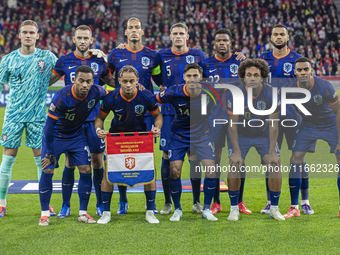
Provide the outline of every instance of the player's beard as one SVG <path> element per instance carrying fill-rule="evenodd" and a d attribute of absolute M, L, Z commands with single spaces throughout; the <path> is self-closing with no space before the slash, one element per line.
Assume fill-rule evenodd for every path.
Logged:
<path fill-rule="evenodd" d="M 274 47 L 280 50 L 283 48 L 287 46 L 287 42 L 282 43 L 284 44 L 278 45 L 276 44 L 272 41 L 271 41 Z"/>
<path fill-rule="evenodd" d="M 84 53 L 88 51 L 89 47 L 90 46 L 86 46 L 83 50 L 79 47 L 77 46 L 75 47 L 82 53 Z"/>

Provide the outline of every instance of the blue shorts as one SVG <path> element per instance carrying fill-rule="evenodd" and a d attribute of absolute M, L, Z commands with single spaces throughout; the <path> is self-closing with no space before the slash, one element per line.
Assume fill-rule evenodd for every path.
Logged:
<path fill-rule="evenodd" d="M 169 144 L 171 132 L 171 125 L 174 118 L 174 116 L 172 115 L 164 115 L 163 118 L 163 125 L 161 129 L 160 142 L 160 150 L 163 151 L 168 151 L 169 149 Z"/>
<path fill-rule="evenodd" d="M 185 154 L 189 151 L 194 152 L 196 152 L 198 160 L 202 160 L 207 159 L 215 160 L 215 153 L 213 144 L 209 136 L 207 139 L 202 140 L 195 142 L 189 139 L 185 139 L 181 140 L 175 138 L 171 138 L 169 144 L 169 160 L 170 162 L 178 160 L 184 161 Z"/>
<path fill-rule="evenodd" d="M 254 138 L 246 137 L 242 135 L 238 134 L 238 139 L 239 145 L 241 152 L 241 156 L 244 160 L 248 153 L 250 148 L 254 146 L 261 158 L 261 163 L 264 164 L 263 159 L 264 156 L 269 153 L 270 144 L 270 140 L 269 137 L 262 137 Z M 232 144 L 228 136 L 228 157 L 230 157 L 234 152 Z M 275 149 L 278 154 L 279 154 L 278 144 L 277 144 Z"/>
<path fill-rule="evenodd" d="M 83 125 L 85 136 L 86 134 L 87 144 L 89 145 L 90 153 L 101 153 L 105 151 L 105 140 L 103 139 L 98 138 L 98 136 L 97 136 L 94 124 L 94 121 L 88 121 L 83 124 Z"/>
<path fill-rule="evenodd" d="M 213 127 L 213 123 L 212 122 L 210 127 L 211 131 L 211 134 L 212 140 L 214 143 L 216 151 L 219 148 L 224 148 L 225 146 L 225 142 L 228 128 L 228 124 L 219 124 L 214 126 L 216 127 Z"/>
<path fill-rule="evenodd" d="M 4 147 L 13 149 L 21 147 L 22 135 L 25 129 L 25 146 L 35 149 L 41 149 L 42 144 L 43 130 L 45 125 L 45 121 L 31 122 L 11 122 L 5 121 L 3 125 L 1 139 L 0 144 Z"/>
<path fill-rule="evenodd" d="M 53 169 L 59 167 L 58 162 L 61 154 L 63 153 L 68 155 L 69 166 L 90 165 L 91 163 L 91 156 L 89 148 L 87 144 L 86 138 L 70 139 L 60 139 L 54 138 L 54 151 L 56 159 L 56 166 L 51 165 L 45 168 L 48 169 Z M 42 145 L 41 158 L 45 157 L 47 150 L 44 145 L 43 147 Z M 44 136 L 43 138 L 43 144 L 46 144 Z"/>
<path fill-rule="evenodd" d="M 280 115 L 280 123 L 279 125 L 278 144 L 280 151 L 282 146 L 283 141 L 283 137 L 285 134 L 287 145 L 289 150 L 292 150 L 293 145 L 297 130 L 298 130 L 301 124 L 302 118 L 301 116 L 294 107 L 293 105 L 287 105 L 286 112 L 287 110 L 287 112 L 286 116 L 282 116 Z M 281 125 L 281 121 L 282 121 L 286 119 L 292 119 L 296 120 L 298 124 L 294 127 L 284 127 Z M 285 121 L 283 125 L 289 126 L 293 126 L 296 122 L 290 121 Z"/>
<path fill-rule="evenodd" d="M 145 123 L 147 127 L 147 131 L 151 131 L 154 126 L 154 119 L 151 115 L 148 115 L 144 116 L 144 123 Z"/>
<path fill-rule="evenodd" d="M 314 153 L 315 151 L 315 146 L 317 139 L 321 139 L 325 141 L 329 144 L 330 148 L 330 153 L 334 153 L 335 149 L 337 145 L 338 136 L 337 127 L 335 126 L 328 129 L 312 129 L 304 127 L 303 128 L 299 129 L 294 141 L 293 148 L 293 153 L 294 151 L 301 152 L 310 152 Z M 336 155 L 340 155 L 340 151 L 337 151 Z"/>

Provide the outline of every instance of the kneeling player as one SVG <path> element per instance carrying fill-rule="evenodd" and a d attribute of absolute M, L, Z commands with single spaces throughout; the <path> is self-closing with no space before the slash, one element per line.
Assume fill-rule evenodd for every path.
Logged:
<path fill-rule="evenodd" d="M 339 141 L 340 123 L 340 105 L 338 96 L 332 85 L 329 82 L 318 77 L 312 77 L 313 70 L 311 61 L 307 58 L 302 57 L 295 60 L 295 68 L 294 72 L 297 79 L 287 84 L 282 88 L 303 88 L 310 91 L 311 97 L 309 101 L 303 105 L 311 115 L 307 115 L 301 114 L 302 118 L 302 122 L 294 141 L 292 150 L 293 152 L 290 161 L 290 165 L 289 182 L 291 198 L 291 207 L 284 217 L 288 218 L 300 216 L 299 205 L 299 191 L 301 187 L 301 174 L 303 166 L 301 163 L 307 151 L 311 151 L 311 148 L 314 148 L 314 143 L 319 139 L 325 140 L 331 148 L 330 152 L 335 154 L 338 164 L 340 164 L 340 145 Z M 306 96 L 301 93 L 288 93 L 286 98 L 303 98 Z M 340 189 L 339 175 L 338 177 L 338 188 Z M 307 205 L 301 204 L 302 209 L 307 210 L 302 207 Z M 294 105 L 298 111 L 299 109 Z M 340 210 L 339 215 L 340 218 Z"/>
<path fill-rule="evenodd" d="M 215 167 L 215 163 L 212 146 L 209 123 L 207 116 L 201 116 L 201 107 L 200 102 L 202 90 L 200 82 L 202 79 L 202 68 L 197 64 L 192 63 L 187 65 L 184 69 L 184 73 L 183 77 L 186 84 L 173 86 L 163 92 L 156 95 L 158 103 L 170 103 L 176 110 L 176 116 L 171 126 L 171 135 L 169 145 L 170 175 L 170 190 L 175 208 L 174 214 L 169 221 L 179 221 L 182 217 L 182 210 L 180 201 L 182 189 L 181 180 L 181 175 L 184 158 L 186 153 L 190 151 L 191 157 L 189 155 L 189 160 L 196 160 L 192 155 L 197 153 L 197 159 L 201 161 L 206 170 L 211 167 Z M 210 206 L 216 187 L 216 173 L 207 171 L 204 183 L 204 206 L 202 214 L 202 218 L 214 221 L 218 220 L 210 210 Z M 208 106 L 212 107 L 212 99 Z"/>
<path fill-rule="evenodd" d="M 95 126 L 99 139 L 105 139 L 108 133 L 102 129 L 105 119 L 111 110 L 114 112 L 114 117 L 111 123 L 110 133 L 147 131 L 147 127 L 144 121 L 144 116 L 147 110 L 154 118 L 155 127 L 152 130 L 154 137 L 159 137 L 161 128 L 163 123 L 163 117 L 159 110 L 157 102 L 152 93 L 148 90 L 140 91 L 137 87 L 139 76 L 138 71 L 133 67 L 128 65 L 121 68 L 118 74 L 118 80 L 121 88 L 110 92 L 109 94 L 102 103 L 100 112 L 95 121 Z M 102 183 L 102 197 L 104 209 L 103 215 L 98 221 L 99 224 L 107 224 L 111 219 L 110 205 L 113 189 L 113 185 L 109 184 L 106 178 L 103 178 Z M 144 186 L 147 203 L 146 220 L 150 223 L 160 223 L 154 214 L 156 191 L 156 183 L 154 180 L 153 182 Z M 136 107 L 143 110 L 138 115 L 135 111 Z"/>
<path fill-rule="evenodd" d="M 58 167 L 58 161 L 61 154 L 64 153 L 68 155 L 68 166 L 77 166 L 80 173 L 78 191 L 80 203 L 80 207 L 78 221 L 88 223 L 97 223 L 87 212 L 87 208 L 92 188 L 90 161 L 91 162 L 89 150 L 84 132 L 83 125 L 86 119 L 95 107 L 98 102 L 105 97 L 106 91 L 98 85 L 93 85 L 94 71 L 88 66 L 80 66 L 75 73 L 75 85 L 65 87 L 57 92 L 53 99 L 48 111 L 48 118 L 44 130 L 42 149 L 42 155 L 44 155 L 42 162 L 43 171 L 39 185 L 39 190 L 41 209 L 42 210 L 39 225 L 44 226 L 49 225 L 50 212 L 49 211 L 49 204 L 52 192 L 52 179 L 55 167 Z"/>
<path fill-rule="evenodd" d="M 268 115 L 257 115 L 249 111 L 248 98 L 252 96 L 252 105 L 257 110 L 267 110 L 272 108 L 273 100 L 273 95 L 271 86 L 263 82 L 268 76 L 269 70 L 267 63 L 263 60 L 247 60 L 241 64 L 238 70 L 238 74 L 242 84 L 237 87 L 242 90 L 244 97 L 244 115 L 233 115 L 234 100 L 230 91 L 227 92 L 227 108 L 229 123 L 229 134 L 228 145 L 230 161 L 230 165 L 237 171 L 229 171 L 228 178 L 229 195 L 231 203 L 231 211 L 228 220 L 237 221 L 240 216 L 238 202 L 241 178 L 240 172 L 245 171 L 244 166 L 240 169 L 241 166 L 250 148 L 254 146 L 260 155 L 262 160 L 265 164 L 269 164 L 270 141 L 269 138 L 269 125 L 267 119 Z M 280 195 L 282 179 L 281 172 L 275 172 L 269 172 L 269 184 L 271 199 L 270 217 L 279 220 L 285 219 L 278 210 L 278 203 Z M 268 116 L 271 119 L 277 119 L 279 115 L 279 106 L 274 113 Z M 252 94 L 248 94 L 248 88 L 252 88 Z M 277 133 L 278 131 L 277 124 L 274 128 Z M 274 164 L 267 168 L 279 166 Z M 274 130 L 271 126 L 270 133 Z"/>

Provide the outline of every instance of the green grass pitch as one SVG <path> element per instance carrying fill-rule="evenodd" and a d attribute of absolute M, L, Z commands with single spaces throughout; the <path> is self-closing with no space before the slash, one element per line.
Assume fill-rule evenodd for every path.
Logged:
<path fill-rule="evenodd" d="M 118 207 L 118 194 L 114 194 L 112 200 L 112 221 L 106 225 L 89 225 L 77 222 L 77 218 L 79 202 L 77 194 L 73 194 L 71 202 L 71 216 L 63 220 L 51 216 L 50 226 L 46 227 L 37 226 L 40 216 L 40 206 L 38 194 L 9 194 L 7 200 L 8 204 L 6 217 L 0 220 L 0 254 L 7 254 L 165 254 L 273 254 L 338 254 L 339 243 L 338 238 L 338 225 L 340 220 L 337 216 L 339 200 L 336 179 L 337 173 L 327 175 L 333 178 L 310 178 L 310 201 L 316 215 L 305 215 L 280 222 L 268 219 L 268 215 L 260 215 L 260 210 L 266 205 L 265 180 L 262 174 L 253 175 L 249 174 L 245 184 L 244 201 L 253 214 L 249 215 L 241 215 L 241 219 L 237 222 L 227 221 L 230 205 L 228 193 L 221 193 L 222 212 L 216 215 L 220 219 L 216 222 L 210 222 L 202 220 L 201 216 L 191 212 L 192 200 L 192 193 L 182 193 L 183 219 L 179 222 L 169 222 L 170 215 L 156 215 L 161 223 L 156 225 L 148 224 L 145 220 L 145 194 L 128 194 L 130 209 L 127 215 L 119 216 L 115 214 Z M 36 180 L 37 176 L 36 169 L 31 149 L 21 146 L 12 173 L 12 180 Z M 306 159 L 309 164 L 336 164 L 335 156 L 329 153 L 329 147 L 325 142 L 319 141 L 317 145 L 316 153 L 307 155 Z M 286 213 L 290 205 L 288 179 L 284 177 L 281 197 L 279 206 L 282 214 Z M 260 165 L 259 158 L 255 150 L 251 150 L 246 160 L 247 165 Z M 53 194 L 51 204 L 57 213 L 61 210 L 62 200 L 61 194 Z M 284 144 L 281 155 L 283 165 L 288 166 L 291 153 Z M 157 144 L 155 148 L 155 156 L 158 179 L 160 177 L 161 153 Z M 95 213 L 95 194 L 91 195 L 88 211 L 96 220 L 100 218 Z M 60 161 L 60 168 L 55 171 L 54 180 L 60 180 L 64 165 L 62 157 Z M 157 193 L 156 206 L 161 210 L 164 204 L 163 193 Z M 189 179 L 188 166 L 185 162 L 182 179 Z M 2 127 L 4 112 L 4 108 L 0 108 L 0 123 Z M 226 150 L 223 154 L 223 163 L 227 164 Z M 105 125 L 107 130 L 110 122 L 106 121 Z M 200 199 L 203 201 L 203 192 Z"/>

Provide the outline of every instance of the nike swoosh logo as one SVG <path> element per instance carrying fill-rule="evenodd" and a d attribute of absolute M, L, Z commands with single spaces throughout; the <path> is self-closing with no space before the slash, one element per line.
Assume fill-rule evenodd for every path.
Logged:
<path fill-rule="evenodd" d="M 179 106 L 185 106 L 187 104 L 179 104 Z"/>
<path fill-rule="evenodd" d="M 92 193 L 90 192 L 86 192 L 87 195 Z"/>
<path fill-rule="evenodd" d="M 115 110 L 115 112 L 119 112 L 123 110 L 124 109 L 118 109 L 120 110 Z"/>
<path fill-rule="evenodd" d="M 149 202 L 153 202 L 155 200 L 148 200 Z"/>
<path fill-rule="evenodd" d="M 168 180 L 170 177 L 170 176 L 166 178 L 164 178 L 164 180 Z"/>
<path fill-rule="evenodd" d="M 208 186 L 208 190 L 211 190 L 216 188 L 217 187 L 209 188 Z"/>
<path fill-rule="evenodd" d="M 274 196 L 274 198 L 278 198 L 280 196 Z"/>
<path fill-rule="evenodd" d="M 229 196 L 232 197 L 236 197 L 238 195 L 233 195 L 235 196 Z"/>
<path fill-rule="evenodd" d="M 72 69 L 78 66 L 69 66 L 68 69 Z"/>
<path fill-rule="evenodd" d="M 72 108 L 74 109 L 69 109 L 68 112 L 74 111 L 76 108 Z"/>
<path fill-rule="evenodd" d="M 122 62 L 127 60 L 129 59 L 124 59 L 122 60 L 121 58 L 119 62 Z"/>
<path fill-rule="evenodd" d="M 47 191 L 40 191 L 41 194 L 48 192 L 50 190 L 45 190 Z"/>
<path fill-rule="evenodd" d="M 177 192 L 172 192 L 170 193 L 175 194 L 179 192 L 180 191 L 175 191 Z"/>
<path fill-rule="evenodd" d="M 209 70 L 210 73 L 214 72 L 214 71 L 218 69 L 212 69 L 214 70 Z"/>
<path fill-rule="evenodd" d="M 100 150 L 101 149 L 105 148 L 105 144 L 104 146 L 100 146 Z"/>
<path fill-rule="evenodd" d="M 101 203 L 105 204 L 103 203 L 108 203 L 108 201 L 104 201 Z"/>
<path fill-rule="evenodd" d="M 170 59 L 168 60 L 164 60 L 164 63 L 166 63 L 172 60 Z"/>

